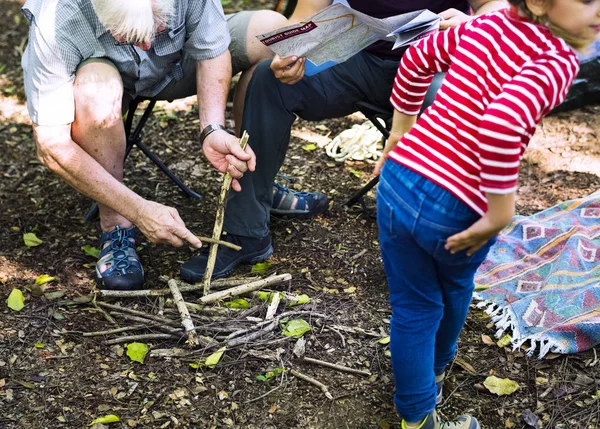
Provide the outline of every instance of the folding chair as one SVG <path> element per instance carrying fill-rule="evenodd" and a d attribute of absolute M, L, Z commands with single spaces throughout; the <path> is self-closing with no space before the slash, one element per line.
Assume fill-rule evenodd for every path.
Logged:
<path fill-rule="evenodd" d="M 392 110 L 386 110 L 376 105 L 363 101 L 355 103 L 356 110 L 363 113 L 383 135 L 382 139 L 384 147 L 389 136 L 389 130 L 381 123 L 380 118 L 387 125 L 391 121 L 393 114 Z M 358 191 L 351 196 L 344 204 L 349 208 L 359 202 L 364 212 L 368 210 L 363 198 L 379 181 L 379 176 L 377 176 L 372 179 Z"/>
<path fill-rule="evenodd" d="M 153 110 L 157 100 L 153 99 L 136 98 L 130 102 L 124 125 L 126 138 L 126 144 L 125 161 L 134 145 L 138 147 L 167 177 L 179 187 L 188 198 L 201 198 L 201 195 L 191 189 L 180 180 L 147 146 L 142 143 L 142 131 Z M 146 100 L 150 101 L 141 118 L 137 124 L 132 134 L 131 131 L 136 110 L 139 104 Z M 85 217 L 85 221 L 91 221 L 96 219 L 99 213 L 97 204 L 95 202 Z"/>

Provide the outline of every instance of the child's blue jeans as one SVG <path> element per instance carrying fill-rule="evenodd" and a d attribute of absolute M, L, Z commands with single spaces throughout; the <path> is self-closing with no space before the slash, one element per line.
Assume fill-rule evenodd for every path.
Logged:
<path fill-rule="evenodd" d="M 441 374 L 456 352 L 457 341 L 466 318 L 474 286 L 474 274 L 495 240 L 491 240 L 481 249 L 468 258 L 465 251 L 452 254 L 444 248 L 447 238 L 466 229 L 479 219 L 479 215 L 447 191 L 415 172 L 388 159 L 381 174 L 377 195 L 377 212 L 382 256 L 389 286 L 392 312 L 390 349 L 396 389 L 394 400 L 398 411 L 407 422 L 418 422 L 435 408 L 436 402 L 435 374 Z"/>

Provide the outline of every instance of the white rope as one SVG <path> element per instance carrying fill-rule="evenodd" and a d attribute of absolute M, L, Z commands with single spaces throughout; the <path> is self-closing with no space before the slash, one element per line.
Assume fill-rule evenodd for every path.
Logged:
<path fill-rule="evenodd" d="M 367 121 L 362 124 L 355 124 L 349 129 L 342 132 L 329 143 L 325 147 L 327 155 L 340 163 L 350 158 L 361 161 L 366 160 L 377 160 L 381 155 L 383 134 L 369 121 Z"/>

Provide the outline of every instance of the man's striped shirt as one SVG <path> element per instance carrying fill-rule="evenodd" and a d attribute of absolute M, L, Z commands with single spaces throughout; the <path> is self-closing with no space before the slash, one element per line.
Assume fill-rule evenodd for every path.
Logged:
<path fill-rule="evenodd" d="M 562 40 L 553 36 L 548 29 L 531 23 L 519 17 L 513 9 L 507 9 L 474 19 L 456 28 L 437 33 L 412 46 L 403 56 L 394 84 L 391 101 L 395 109 L 408 115 L 415 115 L 419 112 L 428 86 L 435 72 L 448 72 L 432 106 L 425 111 L 411 130 L 401 138 L 397 146 L 389 155 L 391 159 L 416 171 L 450 192 L 482 216 L 488 210 L 485 193 L 506 194 L 516 191 L 519 165 L 528 143 L 541 119 L 563 101 L 579 69 L 576 53 Z"/>

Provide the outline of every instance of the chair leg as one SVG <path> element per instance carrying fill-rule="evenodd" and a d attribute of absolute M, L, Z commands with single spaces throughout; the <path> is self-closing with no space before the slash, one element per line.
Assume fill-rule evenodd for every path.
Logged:
<path fill-rule="evenodd" d="M 350 207 L 360 202 L 364 210 L 365 206 L 363 199 L 364 195 L 370 191 L 379 181 L 379 176 L 377 176 L 372 179 L 364 186 L 358 191 L 349 198 L 344 204 L 345 206 Z"/>

